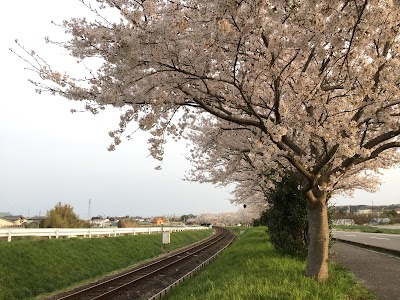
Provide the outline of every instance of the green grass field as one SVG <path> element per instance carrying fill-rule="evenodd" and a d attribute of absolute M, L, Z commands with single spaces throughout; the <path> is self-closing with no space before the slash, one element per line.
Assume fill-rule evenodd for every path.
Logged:
<path fill-rule="evenodd" d="M 371 233 L 379 233 L 396 234 L 400 234 L 400 229 L 388 228 L 377 227 L 373 226 L 361 225 L 333 225 L 333 228 L 339 230 L 351 231 L 355 231 Z"/>
<path fill-rule="evenodd" d="M 257 300 L 298 300 L 302 299 L 307 300 L 313 299 L 328 300 L 360 300 L 373 299 L 375 298 L 362 288 L 355 280 L 352 274 L 335 264 L 330 264 L 330 280 L 326 283 L 319 283 L 314 280 L 304 276 L 305 262 L 294 258 L 281 256 L 272 246 L 268 239 L 264 228 L 252 228 L 244 229 L 236 229 L 237 232 L 245 230 L 245 232 L 211 264 L 200 273 L 184 283 L 167 295 L 166 300 Z"/>
<path fill-rule="evenodd" d="M 37 296 L 63 289 L 94 278 L 108 274 L 113 271 L 131 266 L 155 257 L 165 252 L 187 245 L 211 235 L 212 230 L 193 231 L 179 232 L 171 234 L 171 244 L 161 247 L 161 234 L 129 236 L 124 236 L 112 238 L 80 239 L 57 239 L 32 241 L 28 240 L 14 241 L 10 243 L 0 243 L 0 300 L 31 299 Z"/>

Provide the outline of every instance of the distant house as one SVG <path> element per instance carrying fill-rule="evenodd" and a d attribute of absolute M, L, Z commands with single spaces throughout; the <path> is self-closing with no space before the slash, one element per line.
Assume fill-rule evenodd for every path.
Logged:
<path fill-rule="evenodd" d="M 44 216 L 33 216 L 35 217 L 30 217 L 26 220 L 30 221 L 28 220 L 35 221 L 43 221 L 47 218 Z"/>
<path fill-rule="evenodd" d="M 140 216 L 136 216 L 132 218 L 134 219 L 133 220 L 137 221 L 138 222 L 145 222 L 145 218 L 144 218 Z"/>
<path fill-rule="evenodd" d="M 105 222 L 104 223 L 103 227 L 118 227 L 118 219 L 117 221 L 113 220 L 113 221 L 110 220 Z"/>
<path fill-rule="evenodd" d="M 0 218 L 3 218 L 5 216 L 9 216 L 13 215 L 9 212 L 0 212 Z"/>
<path fill-rule="evenodd" d="M 29 217 L 26 222 L 25 225 L 26 228 L 39 228 L 43 227 L 44 220 L 47 218 L 44 216 L 36 216 L 34 217 Z"/>
<path fill-rule="evenodd" d="M 96 217 L 92 217 L 90 223 L 92 227 L 106 227 L 106 223 L 110 221 L 108 218 L 104 218 L 100 216 Z M 109 225 L 107 226 L 108 228 L 109 226 Z"/>
<path fill-rule="evenodd" d="M 390 219 L 388 218 L 374 218 L 368 223 L 371 225 L 386 225 L 390 223 Z"/>
<path fill-rule="evenodd" d="M 28 220 L 24 225 L 25 228 L 40 228 L 42 227 L 40 222 L 36 221 L 30 221 Z"/>
<path fill-rule="evenodd" d="M 151 222 L 151 223 L 156 225 L 160 225 L 165 223 L 165 219 L 161 217 L 156 217 L 152 219 Z"/>
<path fill-rule="evenodd" d="M 0 228 L 9 227 L 13 227 L 13 223 L 12 222 L 7 220 L 0 217 Z"/>
<path fill-rule="evenodd" d="M 2 218 L 13 223 L 14 226 L 23 226 L 27 219 L 21 215 L 12 216 L 12 215 L 10 216 L 3 216 Z"/>

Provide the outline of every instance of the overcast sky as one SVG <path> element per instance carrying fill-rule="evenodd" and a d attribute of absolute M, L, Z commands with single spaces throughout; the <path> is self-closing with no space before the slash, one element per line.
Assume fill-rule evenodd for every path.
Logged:
<path fill-rule="evenodd" d="M 91 215 L 140 215 L 144 216 L 194 214 L 209 212 L 216 213 L 237 210 L 229 201 L 229 190 L 202 184 L 185 182 L 181 179 L 190 166 L 184 159 L 185 145 L 170 143 L 167 147 L 162 171 L 155 171 L 156 161 L 148 156 L 145 134 L 140 133 L 131 141 L 123 142 L 113 153 L 106 150 L 111 141 L 107 132 L 116 128 L 119 121 L 119 111 L 112 109 L 95 116 L 88 113 L 70 114 L 70 108 L 79 108 L 79 104 L 49 95 L 38 95 L 27 79 L 35 76 L 23 68 L 28 65 L 10 52 L 9 48 L 17 49 L 13 41 L 17 38 L 29 50 L 33 49 L 38 53 L 59 65 L 71 64 L 61 50 L 44 43 L 44 37 L 49 36 L 57 40 L 64 40 L 63 31 L 51 24 L 52 20 L 57 21 L 87 14 L 84 6 L 78 0 L 43 0 L 37 1 L 23 0 L 17 2 L 9 1 L 3 2 L 0 14 L 2 40 L 0 48 L 1 69 L 0 127 L 0 211 L 8 211 L 14 214 L 33 215 L 44 214 L 58 202 L 69 203 L 82 218 L 88 217 L 89 202 L 91 198 Z M 400 168 L 385 172 L 380 192 L 373 194 L 358 191 L 353 198 L 337 198 L 332 201 L 338 205 L 357 204 L 383 204 L 400 203 L 398 188 Z"/>

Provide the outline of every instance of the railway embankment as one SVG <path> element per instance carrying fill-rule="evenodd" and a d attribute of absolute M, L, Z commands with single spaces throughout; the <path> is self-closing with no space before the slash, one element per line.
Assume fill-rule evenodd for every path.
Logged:
<path fill-rule="evenodd" d="M 114 271 L 130 267 L 168 252 L 195 242 L 211 235 L 212 230 L 176 232 L 171 235 L 171 243 L 161 247 L 161 234 L 143 235 L 88 239 L 62 239 L 40 240 L 35 241 L 27 240 L 16 241 L 12 243 L 0 242 L 0 300 L 33 299 L 39 295 L 47 295 L 53 292 L 72 287 L 78 284 L 85 283 Z"/>
<path fill-rule="evenodd" d="M 322 283 L 304 276 L 306 265 L 305 259 L 282 255 L 275 250 L 268 236 L 265 232 L 265 227 L 251 228 L 240 227 L 236 229 L 238 235 L 234 243 L 220 254 L 217 259 L 198 275 L 180 285 L 166 296 L 165 300 L 179 300 L 183 299 L 200 300 L 210 300 L 217 299 L 222 300 L 239 299 L 243 300 L 262 299 L 269 299 L 290 300 L 294 299 L 305 300 L 334 300 L 343 299 L 360 300 L 375 299 L 374 295 L 365 290 L 361 284 L 357 282 L 353 274 L 347 271 L 342 266 L 330 262 L 330 278 L 328 282 Z"/>

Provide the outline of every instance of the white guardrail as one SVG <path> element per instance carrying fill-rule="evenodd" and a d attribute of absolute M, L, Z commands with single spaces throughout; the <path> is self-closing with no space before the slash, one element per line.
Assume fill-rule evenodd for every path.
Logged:
<path fill-rule="evenodd" d="M 163 226 L 165 227 L 153 227 L 131 228 L 37 228 L 0 228 L 0 237 L 7 237 L 8 242 L 11 242 L 12 237 L 26 237 L 30 236 L 39 237 L 57 238 L 62 237 L 66 237 L 70 238 L 74 237 L 93 238 L 91 237 L 109 236 L 109 237 L 129 234 L 130 235 L 144 234 L 161 233 L 162 231 L 175 232 L 189 230 L 198 230 L 207 229 L 208 227 L 197 226 L 171 227 Z"/>

